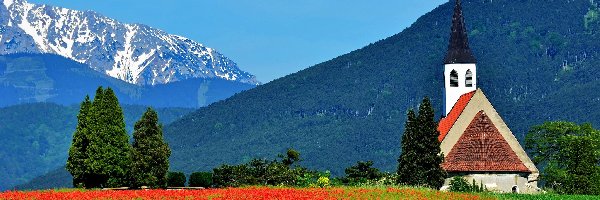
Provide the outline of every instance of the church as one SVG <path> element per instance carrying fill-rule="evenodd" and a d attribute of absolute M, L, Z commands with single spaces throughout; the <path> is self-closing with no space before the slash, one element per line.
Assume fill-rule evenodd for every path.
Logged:
<path fill-rule="evenodd" d="M 441 150 L 444 157 L 442 168 L 449 174 L 441 190 L 447 189 L 452 178 L 458 176 L 463 177 L 470 183 L 474 180 L 477 184 L 481 184 L 491 191 L 523 193 L 538 193 L 537 181 L 539 172 L 518 141 L 481 89 L 477 87 L 476 59 L 469 47 L 466 28 L 460 0 L 456 0 L 452 22 L 450 41 L 445 59 L 444 74 L 445 87 L 444 100 L 444 117 L 440 120 L 438 128 L 440 134 L 438 138 L 441 143 Z"/>

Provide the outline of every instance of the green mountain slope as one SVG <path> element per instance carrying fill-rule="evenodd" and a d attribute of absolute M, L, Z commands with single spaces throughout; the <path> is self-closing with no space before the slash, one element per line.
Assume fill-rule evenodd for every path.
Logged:
<path fill-rule="evenodd" d="M 173 169 L 187 171 L 208 170 L 223 163 L 241 163 L 253 157 L 272 157 L 290 147 L 302 151 L 303 164 L 313 169 L 330 170 L 335 174 L 342 174 L 344 168 L 360 160 L 374 160 L 377 167 L 387 171 L 395 171 L 406 110 L 416 107 L 424 96 L 430 96 L 437 112 L 441 114 L 443 91 L 443 60 L 447 48 L 453 3 L 446 3 L 420 18 L 410 27 L 398 34 L 336 58 L 239 94 L 201 109 L 167 126 L 165 133 L 173 151 L 171 159 Z M 593 108 L 600 108 L 600 41 L 598 18 L 589 13 L 598 13 L 598 8 L 588 0 L 496 0 L 492 1 L 464 0 L 463 5 L 472 49 L 478 60 L 478 83 L 517 137 L 521 139 L 529 127 L 547 120 L 561 119 L 582 122 L 588 121 L 600 126 L 600 113 Z"/>
<path fill-rule="evenodd" d="M 24 183 L 36 177 L 44 174 L 59 167 L 65 165 L 68 152 L 77 121 L 78 106 L 62 106 L 50 103 L 37 103 L 33 104 L 26 104 L 8 107 L 0 109 L 0 154 L 0 172 L 2 172 L 2 181 L 0 181 L 0 191 L 9 188 L 14 185 Z M 123 108 L 128 131 L 131 132 L 133 128 L 133 124 L 138 120 L 146 109 L 144 106 L 137 106 L 125 105 Z M 159 108 L 157 111 L 163 123 L 169 123 L 192 111 L 191 109 L 179 108 Z"/>
<path fill-rule="evenodd" d="M 198 108 L 226 98 L 236 93 L 253 87 L 255 85 L 214 78 L 194 78 L 167 84 L 161 84 L 153 86 L 142 86 L 131 84 L 96 71 L 86 65 L 57 55 L 47 54 L 40 54 L 21 53 L 17 54 L 0 55 L 0 97 L 0 107 L 15 105 L 25 103 L 50 102 L 65 105 L 79 103 L 85 94 L 93 94 L 99 85 L 113 88 L 121 103 L 136 105 L 149 105 L 155 107 L 175 107 Z"/>

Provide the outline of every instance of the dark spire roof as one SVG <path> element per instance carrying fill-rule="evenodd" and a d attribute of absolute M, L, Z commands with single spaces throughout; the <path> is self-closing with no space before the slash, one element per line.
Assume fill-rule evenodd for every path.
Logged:
<path fill-rule="evenodd" d="M 445 58 L 445 64 L 462 63 L 476 63 L 476 60 L 471 51 L 468 44 L 468 39 L 460 0 L 456 0 L 452 21 L 451 34 L 447 54 Z"/>

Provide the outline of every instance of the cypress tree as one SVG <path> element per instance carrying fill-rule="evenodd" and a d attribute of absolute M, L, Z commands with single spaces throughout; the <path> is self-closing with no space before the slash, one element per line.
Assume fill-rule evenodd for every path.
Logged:
<path fill-rule="evenodd" d="M 81 104 L 79 113 L 77 117 L 78 123 L 75 131 L 73 135 L 73 138 L 71 146 L 69 150 L 69 155 L 66 166 L 67 171 L 69 171 L 73 177 L 73 186 L 79 188 L 86 187 L 86 181 L 89 177 L 89 167 L 85 164 L 88 157 L 87 148 L 89 144 L 88 136 L 90 132 L 90 117 L 92 104 L 88 95 L 84 100 Z"/>
<path fill-rule="evenodd" d="M 129 169 L 131 162 L 129 154 L 130 148 L 129 141 L 129 137 L 126 132 L 123 113 L 117 98 L 112 90 L 108 87 L 105 91 L 100 86 L 97 91 L 92 105 L 93 127 L 90 139 L 89 151 L 89 165 L 91 166 L 92 176 L 91 187 L 114 187 L 127 186 Z"/>
<path fill-rule="evenodd" d="M 135 124 L 134 128 L 133 139 L 134 139 L 131 153 L 132 161 L 131 176 L 132 174 L 132 187 L 147 186 L 154 188 L 166 187 L 167 183 L 167 174 L 169 167 L 169 157 L 171 152 L 167 143 L 164 142 L 163 137 L 162 125 L 159 124 L 158 116 L 157 112 L 150 108 L 148 108 L 139 121 Z"/>
<path fill-rule="evenodd" d="M 398 183 L 403 184 L 417 186 L 424 186 L 438 189 L 442 186 L 446 176 L 446 172 L 441 167 L 443 160 L 443 156 L 441 153 L 440 143 L 438 139 L 439 133 L 437 129 L 438 124 L 434 119 L 434 110 L 428 97 L 425 97 L 419 108 L 418 116 L 415 116 L 414 110 L 409 111 L 404 134 L 402 138 L 402 153 L 399 159 L 398 176 L 399 174 Z"/>
<path fill-rule="evenodd" d="M 397 183 L 407 185 L 418 185 L 417 180 L 415 177 L 421 177 L 418 173 L 419 171 L 415 161 L 418 159 L 419 154 L 416 141 L 417 133 L 416 126 L 417 122 L 417 118 L 414 111 L 412 109 L 407 112 L 407 120 L 405 124 L 405 128 L 404 133 L 402 137 L 401 146 L 402 149 L 401 154 L 398 160 L 399 164 L 397 174 L 398 172 L 398 178 Z"/>
<path fill-rule="evenodd" d="M 425 97 L 422 103 L 419 107 L 419 116 L 416 118 L 419 125 L 419 138 L 423 148 L 424 148 L 421 154 L 419 166 L 424 170 L 423 175 L 424 175 L 423 180 L 425 185 L 429 187 L 438 189 L 441 188 L 447 175 L 441 166 L 443 162 L 444 158 L 441 152 L 440 142 L 438 138 L 440 134 L 438 130 L 438 124 L 435 120 L 434 110 L 428 97 Z"/>

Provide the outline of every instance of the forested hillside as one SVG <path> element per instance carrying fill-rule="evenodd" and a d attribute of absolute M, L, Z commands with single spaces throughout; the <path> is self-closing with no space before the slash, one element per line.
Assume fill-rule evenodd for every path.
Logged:
<path fill-rule="evenodd" d="M 229 97 L 235 93 L 255 87 L 253 84 L 234 82 L 216 78 L 191 78 L 166 84 L 150 85 L 144 86 L 131 84 L 96 71 L 92 69 L 87 65 L 57 55 L 45 54 L 18 53 L 20 54 L 0 55 L 0 103 L 0 107 L 26 103 L 49 102 L 67 105 L 78 103 L 88 94 L 93 94 L 98 86 L 112 87 L 122 104 L 148 105 L 158 107 L 175 107 L 198 108 Z"/>
<path fill-rule="evenodd" d="M 173 152 L 171 157 L 172 169 L 186 171 L 209 170 L 223 163 L 242 163 L 253 157 L 271 157 L 291 146 L 302 153 L 303 165 L 318 170 L 330 170 L 338 176 L 347 167 L 359 160 L 375 160 L 375 166 L 387 171 L 395 170 L 400 150 L 400 140 L 407 110 L 416 107 L 424 96 L 430 96 L 437 112 L 441 114 L 443 91 L 443 60 L 447 48 L 453 4 L 446 3 L 420 18 L 410 27 L 400 33 L 357 50 L 234 96 L 201 109 L 167 126 L 165 134 Z M 594 109 L 600 107 L 600 25 L 598 6 L 589 0 L 463 0 L 463 7 L 472 49 L 478 60 L 478 83 L 517 137 L 521 140 L 529 127 L 547 120 L 566 120 L 578 122 L 590 122 L 600 126 L 600 113 Z"/>
<path fill-rule="evenodd" d="M 0 108 L 0 142 L 0 169 L 3 173 L 0 183 L 0 190 L 6 189 L 11 186 L 23 183 L 57 168 L 65 165 L 73 133 L 77 124 L 77 114 L 79 110 L 79 106 L 61 106 L 56 104 L 46 103 L 39 103 L 35 104 L 26 104 L 4 108 Z M 125 105 L 123 110 L 128 131 L 130 134 L 133 129 L 133 125 L 141 116 L 146 111 L 146 107 L 142 106 L 129 106 Z M 192 111 L 191 109 L 177 108 L 162 108 L 157 110 L 163 123 L 169 123 Z"/>

